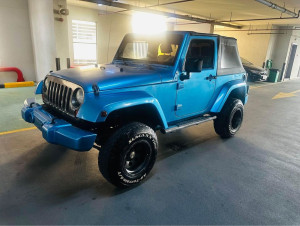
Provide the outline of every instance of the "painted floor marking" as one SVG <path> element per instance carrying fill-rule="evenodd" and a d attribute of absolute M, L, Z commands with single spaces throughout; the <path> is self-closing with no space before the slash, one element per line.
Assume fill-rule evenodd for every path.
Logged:
<path fill-rule="evenodd" d="M 300 92 L 300 90 L 298 90 L 288 93 L 280 92 L 273 97 L 272 99 L 276 99 L 287 98 L 297 96 L 296 94 L 295 96 L 295 94 Z"/>
<path fill-rule="evenodd" d="M 3 132 L 0 132 L 0 136 L 3 135 L 15 133 L 20 132 L 32 130 L 37 129 L 36 127 L 29 127 L 31 128 L 26 128 L 15 130 Z"/>
<path fill-rule="evenodd" d="M 268 84 L 257 86 L 250 86 L 249 90 L 250 88 L 250 90 L 259 88 L 269 86 L 281 84 L 283 83 L 270 83 L 272 84 Z"/>

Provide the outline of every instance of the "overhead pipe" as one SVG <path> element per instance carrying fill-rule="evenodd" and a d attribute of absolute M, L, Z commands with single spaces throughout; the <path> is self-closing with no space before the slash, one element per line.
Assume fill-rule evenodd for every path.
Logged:
<path fill-rule="evenodd" d="M 225 23 L 219 22 L 213 20 L 209 20 L 191 16 L 187 15 L 184 15 L 173 13 L 161 11 L 148 8 L 141 7 L 128 4 L 110 1 L 104 0 L 81 0 L 83 1 L 95 3 L 118 8 L 123 8 L 129 10 L 140 11 L 148 13 L 156 14 L 168 17 L 171 17 L 186 20 L 193 21 L 201 23 L 205 23 L 227 27 L 229 27 L 237 29 L 241 29 L 243 27 L 242 26 Z"/>
<path fill-rule="evenodd" d="M 270 32 L 264 32 L 266 33 L 263 32 L 261 33 L 248 33 L 248 35 L 260 35 L 273 34 L 286 34 L 284 33 L 276 32 L 272 32 L 268 33 Z"/>
<path fill-rule="evenodd" d="M 252 30 L 247 29 L 233 30 L 227 30 L 223 29 L 225 30 L 221 29 L 215 30 L 216 31 L 221 31 L 219 32 L 226 31 L 231 31 L 229 32 L 234 31 L 240 32 L 259 31 L 287 31 L 291 30 L 292 31 L 296 30 L 300 30 L 300 28 L 281 28 L 283 29 L 279 28 L 265 28 L 260 29 L 250 29 Z"/>
<path fill-rule="evenodd" d="M 256 21 L 260 21 L 277 20 L 283 20 L 296 19 L 300 18 L 300 11 L 299 9 L 297 16 L 295 17 L 277 17 L 273 18 L 275 17 L 267 18 L 259 18 L 243 19 L 230 20 L 226 20 L 218 21 L 219 22 L 226 23 L 243 22 Z M 199 23 L 193 22 L 190 23 L 179 23 L 176 25 L 196 24 L 200 24 Z"/>
<path fill-rule="evenodd" d="M 194 1 L 196 0 L 181 0 L 179 1 L 175 1 L 163 3 L 154 4 L 154 5 L 145 6 L 145 8 L 150 8 L 160 6 L 171 5 L 176 4 L 189 2 Z M 110 13 L 106 13 L 105 15 L 109 14 L 120 13 L 125 12 L 130 10 L 124 9 L 126 10 L 122 10 Z M 101 13 L 100 15 L 102 15 Z"/>
<path fill-rule="evenodd" d="M 294 19 L 298 19 L 300 16 L 300 11 L 299 9 L 297 16 L 295 17 L 284 17 L 268 18 L 262 18 L 248 19 L 244 19 L 230 20 L 218 21 L 221 22 L 242 22 L 257 21 L 275 20 L 281 20 Z"/>
<path fill-rule="evenodd" d="M 283 13 L 288 14 L 293 17 L 297 17 L 298 15 L 298 14 L 285 8 L 278 5 L 269 1 L 265 0 L 254 0 L 256 1 L 267 6 L 272 8 L 273 9 L 277 10 Z"/>

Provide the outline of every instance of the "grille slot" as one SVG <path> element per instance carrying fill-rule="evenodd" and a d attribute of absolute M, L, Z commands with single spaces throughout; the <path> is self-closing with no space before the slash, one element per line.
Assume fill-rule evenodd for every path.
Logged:
<path fill-rule="evenodd" d="M 44 96 L 44 102 L 52 107 L 56 108 L 57 109 L 66 113 L 73 113 L 74 111 L 70 105 L 72 95 L 74 90 L 78 88 L 80 88 L 81 87 L 75 84 L 52 76 L 47 76 L 47 79 L 49 79 L 49 86 Z"/>

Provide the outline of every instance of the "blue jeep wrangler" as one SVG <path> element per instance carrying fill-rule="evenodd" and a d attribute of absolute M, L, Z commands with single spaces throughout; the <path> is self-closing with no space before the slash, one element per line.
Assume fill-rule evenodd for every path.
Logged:
<path fill-rule="evenodd" d="M 36 94 L 41 94 L 44 104 L 40 105 L 32 99 L 27 99 L 22 110 L 22 117 L 27 122 L 32 123 L 41 130 L 44 138 L 50 143 L 62 145 L 78 151 L 88 151 L 94 146 L 100 149 L 98 163 L 100 171 L 107 180 L 118 187 L 127 187 L 138 184 L 148 175 L 154 164 L 157 155 L 158 143 L 155 131 L 159 130 L 163 133 L 168 133 L 194 125 L 213 120 L 216 133 L 223 138 L 228 138 L 234 136 L 241 126 L 243 118 L 243 107 L 246 103 L 248 98 L 248 87 L 246 83 L 246 74 L 241 62 L 237 47 L 236 39 L 209 34 L 204 34 L 192 32 L 175 31 L 153 36 L 147 36 L 135 34 L 126 34 L 112 62 L 105 65 L 97 65 L 93 68 L 81 69 L 68 69 L 49 73 L 42 82 L 37 85 Z"/>

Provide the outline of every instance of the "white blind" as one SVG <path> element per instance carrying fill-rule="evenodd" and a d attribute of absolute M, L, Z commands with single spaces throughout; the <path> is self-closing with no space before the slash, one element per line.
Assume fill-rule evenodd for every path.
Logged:
<path fill-rule="evenodd" d="M 97 61 L 97 48 L 96 23 L 94 22 L 82 21 L 76 20 L 72 20 L 72 32 L 73 44 L 74 60 L 74 64 L 80 65 L 85 64 L 95 64 Z"/>

